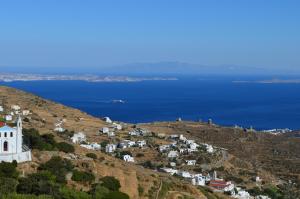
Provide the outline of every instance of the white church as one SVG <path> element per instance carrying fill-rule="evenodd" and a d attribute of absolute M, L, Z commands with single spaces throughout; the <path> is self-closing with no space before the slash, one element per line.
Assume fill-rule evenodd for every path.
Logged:
<path fill-rule="evenodd" d="M 10 127 L 5 124 L 1 127 L 1 124 L 0 127 L 0 162 L 4 161 L 5 162 L 11 162 L 15 160 L 19 163 L 22 162 L 31 161 L 31 152 L 29 148 L 27 146 L 23 145 L 22 124 L 22 120 L 20 116 L 19 116 L 17 120 L 17 126 L 12 128 L 13 127 Z"/>

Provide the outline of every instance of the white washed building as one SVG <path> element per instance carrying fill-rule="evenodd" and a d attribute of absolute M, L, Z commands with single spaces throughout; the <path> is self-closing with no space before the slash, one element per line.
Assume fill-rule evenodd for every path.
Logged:
<path fill-rule="evenodd" d="M 192 184 L 198 186 L 205 186 L 206 179 L 205 176 L 204 176 L 201 174 L 197 174 L 193 176 L 191 182 L 192 180 Z"/>
<path fill-rule="evenodd" d="M 12 121 L 12 115 L 6 115 L 5 118 L 6 121 Z"/>
<path fill-rule="evenodd" d="M 168 154 L 168 158 L 174 158 L 178 157 L 178 152 L 176 151 L 170 151 Z"/>
<path fill-rule="evenodd" d="M 31 160 L 31 152 L 29 148 L 23 144 L 22 126 L 22 122 L 21 117 L 18 117 L 17 124 L 17 126 L 13 128 L 5 125 L 5 126 L 0 127 L 0 161 L 9 162 L 15 161 L 20 162 L 32 161 Z"/>
<path fill-rule="evenodd" d="M 104 117 L 103 120 L 108 123 L 112 123 L 112 120 L 108 117 Z"/>
<path fill-rule="evenodd" d="M 123 158 L 124 161 L 127 162 L 134 162 L 134 158 L 129 155 L 124 155 Z"/>
<path fill-rule="evenodd" d="M 103 127 L 101 131 L 102 131 L 103 134 L 107 134 L 109 132 L 109 128 L 107 127 Z"/>
<path fill-rule="evenodd" d="M 196 165 L 196 160 L 186 160 L 186 164 L 190 166 Z"/>
<path fill-rule="evenodd" d="M 107 144 L 105 148 L 105 152 L 108 153 L 113 153 L 115 151 L 117 146 L 114 144 Z"/>
<path fill-rule="evenodd" d="M 87 141 L 86 140 L 86 135 L 84 133 L 80 132 L 79 133 L 75 133 L 71 138 L 72 142 L 75 143 L 79 143 Z"/>

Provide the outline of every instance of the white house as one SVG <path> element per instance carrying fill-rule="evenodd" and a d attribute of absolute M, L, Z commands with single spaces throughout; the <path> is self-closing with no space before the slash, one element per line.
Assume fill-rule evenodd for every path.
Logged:
<path fill-rule="evenodd" d="M 189 144 L 189 146 L 190 150 L 195 151 L 197 151 L 197 148 L 200 146 L 196 143 L 193 143 Z"/>
<path fill-rule="evenodd" d="M 272 199 L 270 197 L 263 195 L 259 195 L 254 198 L 256 199 Z"/>
<path fill-rule="evenodd" d="M 108 153 L 113 153 L 115 151 L 117 146 L 114 144 L 107 144 L 105 148 L 105 152 Z"/>
<path fill-rule="evenodd" d="M 71 138 L 72 142 L 75 143 L 79 143 L 87 141 L 86 140 L 86 135 L 84 133 L 80 132 L 79 133 L 75 133 Z"/>
<path fill-rule="evenodd" d="M 18 105 L 13 105 L 12 104 L 11 109 L 15 111 L 18 111 L 22 108 Z"/>
<path fill-rule="evenodd" d="M 3 112 L 4 110 L 3 106 L 0 106 L 0 112 Z"/>
<path fill-rule="evenodd" d="M 12 121 L 13 117 L 12 119 L 12 115 L 6 115 L 5 118 L 6 121 Z"/>
<path fill-rule="evenodd" d="M 136 144 L 135 141 L 127 140 L 122 140 L 124 141 L 120 142 L 118 147 L 124 149 L 130 147 L 132 147 Z"/>
<path fill-rule="evenodd" d="M 179 141 L 180 140 L 184 142 L 188 139 L 181 134 L 179 137 Z"/>
<path fill-rule="evenodd" d="M 185 140 L 186 144 L 190 145 L 196 142 L 193 140 L 186 140 L 186 142 Z"/>
<path fill-rule="evenodd" d="M 113 123 L 112 125 L 112 129 L 113 128 L 117 130 L 122 130 L 122 125 L 115 123 Z"/>
<path fill-rule="evenodd" d="M 196 165 L 196 160 L 186 160 L 186 164 L 190 166 Z"/>
<path fill-rule="evenodd" d="M 116 135 L 115 134 L 113 131 L 110 131 L 107 133 L 108 137 L 112 137 Z"/>
<path fill-rule="evenodd" d="M 101 133 L 107 134 L 109 132 L 109 128 L 107 127 L 103 127 L 101 131 L 103 132 Z"/>
<path fill-rule="evenodd" d="M 179 151 L 180 154 L 182 154 L 188 151 L 188 149 L 184 148 L 180 148 Z"/>
<path fill-rule="evenodd" d="M 193 176 L 191 182 L 192 180 L 192 184 L 196 186 L 205 186 L 206 179 L 204 175 L 203 177 L 202 174 L 197 174 Z"/>
<path fill-rule="evenodd" d="M 100 145 L 97 143 L 93 143 L 89 144 L 82 144 L 79 146 L 92 150 L 101 150 L 101 145 Z"/>
<path fill-rule="evenodd" d="M 135 131 L 130 131 L 128 134 L 132 136 L 139 136 L 141 134 L 139 132 Z"/>
<path fill-rule="evenodd" d="M 235 198 L 240 199 L 250 199 L 254 197 L 251 197 L 249 193 L 247 191 L 243 190 L 240 188 L 235 188 L 237 189 L 237 193 L 232 192 L 235 194 L 231 197 Z"/>
<path fill-rule="evenodd" d="M 112 123 L 112 120 L 108 117 L 104 117 L 103 120 L 108 123 Z"/>
<path fill-rule="evenodd" d="M 214 149 L 212 145 L 206 144 L 205 143 L 206 149 L 206 151 L 209 153 L 214 153 Z"/>
<path fill-rule="evenodd" d="M 142 148 L 142 147 L 146 146 L 146 141 L 144 140 L 140 140 L 142 141 L 137 141 L 137 145 Z"/>
<path fill-rule="evenodd" d="M 134 162 L 134 158 L 129 155 L 124 155 L 123 158 L 124 161 L 127 162 Z"/>
<path fill-rule="evenodd" d="M 170 145 L 160 145 L 159 147 L 159 151 L 162 152 L 167 151 L 170 147 Z"/>
<path fill-rule="evenodd" d="M 6 125 L 0 127 L 0 162 L 2 161 L 7 162 L 11 162 L 15 160 L 18 162 L 22 162 L 31 161 L 31 152 L 29 148 L 23 144 L 22 126 L 22 122 L 21 117 L 18 117 L 17 122 L 17 126 L 13 128 Z"/>
<path fill-rule="evenodd" d="M 178 170 L 170 168 L 161 168 L 161 170 L 167 173 L 171 173 L 169 174 L 173 175 L 178 173 Z"/>
<path fill-rule="evenodd" d="M 176 162 L 170 162 L 170 166 L 172 167 L 176 167 Z"/>
<path fill-rule="evenodd" d="M 170 151 L 167 156 L 169 157 L 167 158 L 174 158 L 178 157 L 178 152 L 176 151 Z"/>
<path fill-rule="evenodd" d="M 30 113 L 30 111 L 28 110 L 23 110 L 22 113 L 23 116 L 28 116 Z"/>
<path fill-rule="evenodd" d="M 54 131 L 59 132 L 61 133 L 65 131 L 65 129 L 61 127 L 58 127 L 54 128 Z"/>
<path fill-rule="evenodd" d="M 181 171 L 177 174 L 180 176 L 184 178 L 192 178 L 192 176 L 189 172 L 185 171 Z"/>

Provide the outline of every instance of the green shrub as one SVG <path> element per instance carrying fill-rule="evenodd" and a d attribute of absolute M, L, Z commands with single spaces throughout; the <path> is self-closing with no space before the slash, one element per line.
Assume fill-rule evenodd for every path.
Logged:
<path fill-rule="evenodd" d="M 45 163 L 40 165 L 39 170 L 45 170 L 51 172 L 56 178 L 56 182 L 60 183 L 64 183 L 66 182 L 65 177 L 67 173 L 68 172 L 72 171 L 74 167 L 70 161 L 66 159 L 62 159 L 62 158 L 58 156 L 55 156 Z"/>
<path fill-rule="evenodd" d="M 140 185 L 138 185 L 138 188 L 139 196 L 143 196 L 142 195 L 144 192 L 144 188 Z"/>
<path fill-rule="evenodd" d="M 98 199 L 102 199 L 111 191 L 105 187 L 104 187 L 99 184 L 93 184 L 91 191 L 90 189 L 90 194 L 91 194 L 93 198 Z"/>
<path fill-rule="evenodd" d="M 73 181 L 82 182 L 86 182 L 90 183 L 94 181 L 95 179 L 95 178 L 94 174 L 90 173 L 91 172 L 87 172 L 75 170 L 73 172 L 72 179 Z"/>
<path fill-rule="evenodd" d="M 86 156 L 93 159 L 97 159 L 97 155 L 94 153 L 87 153 Z"/>
<path fill-rule="evenodd" d="M 67 153 L 73 153 L 75 150 L 74 146 L 65 142 L 61 142 L 56 145 L 59 150 L 64 152 Z"/>
<path fill-rule="evenodd" d="M 53 199 L 53 197 L 46 195 L 38 195 L 40 196 L 25 194 L 8 194 L 10 195 L 5 195 L 0 198 L 3 199 Z"/>
<path fill-rule="evenodd" d="M 126 194 L 118 191 L 114 191 L 112 192 L 111 192 L 106 195 L 105 195 L 103 199 L 129 199 L 129 196 Z"/>
<path fill-rule="evenodd" d="M 270 187 L 264 189 L 263 192 L 264 195 L 267 195 L 273 199 L 281 199 L 283 198 L 282 194 L 279 189 L 275 188 L 277 187 L 270 186 Z"/>
<path fill-rule="evenodd" d="M 50 134 L 40 135 L 37 129 L 32 128 L 30 129 L 23 129 L 23 140 L 30 148 L 35 149 L 48 151 L 52 151 L 56 149 L 56 143 L 54 139 L 54 136 Z"/>
<path fill-rule="evenodd" d="M 88 193 L 81 191 L 76 191 L 76 190 L 65 187 L 62 187 L 60 190 L 60 192 L 59 197 L 63 199 L 92 199 L 91 195 L 88 194 Z"/>
<path fill-rule="evenodd" d="M 139 153 L 135 156 L 138 157 L 144 157 L 144 154 L 143 153 Z"/>
<path fill-rule="evenodd" d="M 40 195 L 42 194 L 56 196 L 59 192 L 59 186 L 54 183 L 56 177 L 51 174 L 52 173 L 45 171 L 47 172 L 40 172 L 32 174 L 25 178 L 21 178 L 19 179 L 19 183 L 17 186 L 17 192 L 21 194 L 29 194 Z"/>
<path fill-rule="evenodd" d="M 5 162 L 1 162 L 0 165 L 0 177 L 11 178 L 17 178 L 19 174 L 17 170 L 16 171 L 17 163 L 16 161 L 15 161 L 11 163 Z"/>
<path fill-rule="evenodd" d="M 119 180 L 118 180 L 115 178 L 110 176 L 106 176 L 102 178 L 99 180 L 103 183 L 100 184 L 104 187 L 105 187 L 111 191 L 117 191 L 119 190 L 121 186 Z"/>
<path fill-rule="evenodd" d="M 16 179 L 12 178 L 5 178 L 1 177 L 0 180 L 0 196 L 9 194 L 10 193 L 15 193 L 18 182 Z"/>

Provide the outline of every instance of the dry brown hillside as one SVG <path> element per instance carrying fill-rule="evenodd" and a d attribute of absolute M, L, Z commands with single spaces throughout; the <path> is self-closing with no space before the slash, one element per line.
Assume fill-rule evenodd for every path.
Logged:
<path fill-rule="evenodd" d="M 85 149 L 77 145 L 74 145 L 76 149 L 75 154 L 76 158 L 66 153 L 54 151 L 43 151 L 33 150 L 33 162 L 20 164 L 19 168 L 23 176 L 36 171 L 38 165 L 48 160 L 53 156 L 58 155 L 65 158 L 71 159 L 76 167 L 90 170 L 99 178 L 105 176 L 114 176 L 121 182 L 121 190 L 129 195 L 131 199 L 146 198 L 157 198 L 160 190 L 161 183 L 170 183 L 167 193 L 163 193 L 163 198 L 176 198 L 187 195 L 198 199 L 206 198 L 198 189 L 191 185 L 178 179 L 165 174 L 156 172 L 131 163 L 126 163 L 123 161 L 105 154 L 99 151 L 91 151 L 99 157 L 95 160 L 85 156 L 90 150 Z M 76 132 L 82 131 L 86 133 L 88 139 L 92 141 L 101 141 L 102 137 L 96 136 L 101 127 L 105 126 L 105 122 L 98 118 L 93 117 L 81 111 L 61 105 L 28 93 L 16 89 L 0 86 L 0 103 L 4 108 L 8 108 L 12 105 L 18 105 L 25 109 L 30 110 L 32 114 L 29 117 L 30 121 L 23 124 L 25 128 L 34 128 L 39 130 L 41 134 L 50 133 L 54 135 L 56 139 L 61 141 L 63 138 L 60 137 L 53 131 L 55 123 L 60 119 L 65 119 L 64 128 Z M 80 189 L 86 190 L 89 188 L 84 186 L 70 182 L 70 186 L 74 186 Z M 173 197 L 173 191 L 176 191 L 177 195 Z M 143 192 L 139 193 L 142 188 Z"/>
<path fill-rule="evenodd" d="M 32 114 L 28 116 L 29 121 L 24 123 L 25 128 L 34 128 L 39 130 L 41 134 L 52 133 L 57 141 L 71 142 L 70 140 L 54 132 L 54 124 L 60 120 L 64 120 L 63 127 L 69 131 L 82 132 L 86 133 L 88 141 L 100 143 L 104 141 L 115 142 L 123 139 L 127 139 L 129 130 L 138 127 L 150 130 L 152 134 L 177 134 L 181 134 L 200 143 L 207 143 L 220 148 L 220 152 L 213 155 L 202 153 L 197 153 L 192 156 L 188 156 L 184 158 L 196 159 L 199 164 L 193 167 L 180 167 L 186 170 L 198 172 L 210 172 L 216 169 L 223 178 L 233 181 L 238 185 L 247 189 L 258 186 L 254 179 L 259 175 L 263 180 L 263 184 L 279 185 L 289 181 L 295 182 L 299 188 L 300 182 L 300 139 L 296 137 L 299 133 L 291 133 L 284 135 L 275 135 L 258 132 L 245 131 L 241 129 L 224 127 L 204 123 L 183 121 L 179 122 L 164 122 L 134 125 L 122 123 L 124 128 L 113 138 L 107 138 L 107 136 L 99 135 L 99 129 L 107 125 L 103 120 L 91 116 L 83 112 L 36 96 L 19 90 L 0 86 L 0 105 L 7 109 L 12 105 L 19 105 L 24 109 L 30 110 Z M 166 198 L 170 199 L 183 198 L 206 198 L 204 194 L 208 197 L 214 198 L 214 194 L 208 196 L 206 192 L 177 177 L 144 168 L 140 165 L 148 160 L 157 165 L 168 166 L 166 158 L 158 153 L 157 146 L 168 143 L 167 139 L 160 139 L 152 137 L 147 140 L 150 146 L 145 149 L 130 149 L 136 160 L 136 164 L 128 163 L 99 151 L 92 151 L 99 157 L 94 160 L 85 156 L 91 151 L 75 145 L 75 156 L 61 152 L 55 152 L 33 150 L 33 162 L 21 164 L 19 168 L 25 175 L 35 171 L 40 164 L 48 160 L 55 155 L 71 159 L 78 169 L 91 171 L 99 178 L 105 176 L 113 176 L 120 180 L 122 191 L 128 194 L 132 199 L 145 198 Z M 75 187 L 79 190 L 88 190 L 90 187 L 69 181 L 69 186 Z M 218 198 L 227 198 L 222 193 Z"/>

